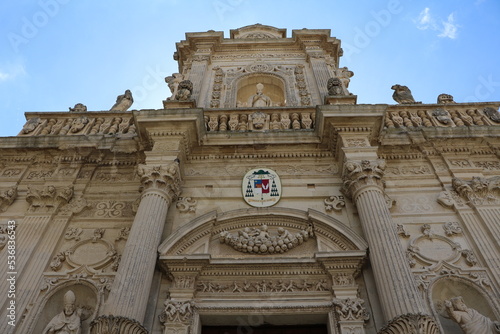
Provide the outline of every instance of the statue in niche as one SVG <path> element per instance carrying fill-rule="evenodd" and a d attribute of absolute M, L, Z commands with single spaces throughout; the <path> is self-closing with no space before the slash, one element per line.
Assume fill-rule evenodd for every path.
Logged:
<path fill-rule="evenodd" d="M 116 102 L 110 110 L 111 111 L 124 111 L 128 110 L 133 103 L 133 99 L 132 94 L 130 90 L 126 90 L 124 94 L 120 95 L 117 97 Z"/>
<path fill-rule="evenodd" d="M 64 307 L 63 311 L 55 316 L 44 329 L 42 334 L 81 334 L 81 309 L 76 310 L 75 303 L 76 299 L 75 294 L 70 289 L 64 296 Z"/>
<path fill-rule="evenodd" d="M 249 100 L 248 104 L 252 107 L 268 107 L 272 105 L 272 101 L 271 101 L 270 97 L 269 97 L 263 93 L 264 86 L 261 82 L 256 85 L 257 92 L 256 90 L 256 94 L 252 95 Z"/>
<path fill-rule="evenodd" d="M 500 333 L 500 323 L 491 320 L 474 309 L 467 307 L 460 295 L 459 297 L 455 297 L 445 301 L 446 310 L 451 319 L 459 324 L 465 334 L 493 334 Z"/>
<path fill-rule="evenodd" d="M 336 77 L 332 77 L 334 78 L 330 78 L 327 83 L 328 95 L 332 96 L 343 95 L 344 95 L 342 87 L 342 84 L 340 79 Z"/>

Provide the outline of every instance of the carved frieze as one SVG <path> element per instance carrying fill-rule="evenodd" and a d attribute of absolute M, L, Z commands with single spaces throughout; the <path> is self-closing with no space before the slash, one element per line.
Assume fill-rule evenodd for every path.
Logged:
<path fill-rule="evenodd" d="M 188 324 L 192 322 L 192 318 L 195 310 L 195 305 L 193 300 L 185 301 L 172 301 L 171 299 L 167 299 L 164 303 L 165 308 L 159 316 L 160 322 L 165 325 L 169 323 L 184 323 Z"/>
<path fill-rule="evenodd" d="M 277 230 L 277 234 L 273 235 L 268 231 L 268 226 L 264 224 L 259 228 L 253 228 L 247 227 L 239 231 L 234 235 L 227 231 L 222 231 L 219 238 L 220 242 L 231 246 L 235 249 L 243 253 L 264 254 L 271 254 L 284 253 L 300 245 L 308 240 L 309 238 L 314 236 L 312 224 L 306 229 L 300 231 L 300 232 L 293 234 L 283 227 L 279 227 Z"/>
<path fill-rule="evenodd" d="M 269 279 L 265 280 L 251 281 L 243 280 L 245 281 L 221 282 L 201 281 L 197 283 L 197 291 L 203 293 L 263 293 L 267 292 L 282 293 L 296 293 L 302 291 L 329 291 L 329 285 L 326 279 L 316 280 L 309 280 L 305 279 L 297 280 Z"/>

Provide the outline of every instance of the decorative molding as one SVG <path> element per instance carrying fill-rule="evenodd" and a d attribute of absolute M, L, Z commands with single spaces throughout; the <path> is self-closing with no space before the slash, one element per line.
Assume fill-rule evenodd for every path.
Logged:
<path fill-rule="evenodd" d="M 377 334 L 440 334 L 439 327 L 431 316 L 422 314 L 405 314 L 397 317 L 393 319 L 385 326 Z"/>
<path fill-rule="evenodd" d="M 124 227 L 120 229 L 120 231 L 119 235 L 115 240 L 115 241 L 126 240 L 127 240 L 130 232 L 130 227 Z"/>
<path fill-rule="evenodd" d="M 345 208 L 345 201 L 344 196 L 331 196 L 323 200 L 325 201 L 324 202 L 325 206 L 325 211 L 329 212 L 336 211 L 341 211 L 344 206 Z"/>
<path fill-rule="evenodd" d="M 102 315 L 92 321 L 90 325 L 90 334 L 107 334 L 111 333 L 128 334 L 148 334 L 148 331 L 137 321 L 126 317 L 109 315 Z"/>
<path fill-rule="evenodd" d="M 398 235 L 403 238 L 407 238 L 410 237 L 410 234 L 405 230 L 403 225 L 401 224 L 397 224 L 396 226 L 396 230 Z"/>
<path fill-rule="evenodd" d="M 458 222 L 448 222 L 443 225 L 444 232 L 445 231 L 446 236 L 451 236 L 458 235 L 462 234 L 463 231 Z"/>
<path fill-rule="evenodd" d="M 281 226 L 277 230 L 277 235 L 270 235 L 267 225 L 263 224 L 260 228 L 254 228 L 246 227 L 242 230 L 238 231 L 237 235 L 233 235 L 227 231 L 220 232 L 220 242 L 231 246 L 236 250 L 244 253 L 261 254 L 275 254 L 284 253 L 298 246 L 307 241 L 310 237 L 314 237 L 313 227 L 311 223 L 306 230 L 304 229 L 294 235 Z"/>
<path fill-rule="evenodd" d="M 371 161 L 367 160 L 357 161 L 349 160 L 344 163 L 343 176 L 342 175 L 343 185 L 341 190 L 347 197 L 352 198 L 360 190 L 368 186 L 375 186 L 382 190 L 385 188 L 382 179 L 386 165 L 384 160 Z"/>

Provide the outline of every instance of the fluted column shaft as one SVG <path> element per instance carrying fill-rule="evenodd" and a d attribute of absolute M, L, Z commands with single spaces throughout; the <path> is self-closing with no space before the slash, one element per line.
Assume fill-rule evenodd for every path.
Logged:
<path fill-rule="evenodd" d="M 142 195 L 140 204 L 132 226 L 110 294 L 105 309 L 105 313 L 120 317 L 124 317 L 138 321 L 142 323 L 144 319 L 157 258 L 157 249 L 159 245 L 170 203 L 180 194 L 179 163 L 175 162 L 168 166 L 141 166 L 139 171 L 144 189 Z"/>
<path fill-rule="evenodd" d="M 386 201 L 383 189 L 382 176 L 386 164 L 382 161 L 365 161 L 359 162 L 347 161 L 344 167 L 344 193 L 352 198 L 357 207 L 362 227 L 370 248 L 370 260 L 372 264 L 376 284 L 379 294 L 383 312 L 386 322 L 403 314 L 427 313 L 425 305 L 418 291 L 416 283 L 407 262 L 399 241 Z"/>

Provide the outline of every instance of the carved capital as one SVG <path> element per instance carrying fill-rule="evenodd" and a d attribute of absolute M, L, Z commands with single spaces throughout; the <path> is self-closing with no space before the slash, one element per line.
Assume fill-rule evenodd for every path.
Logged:
<path fill-rule="evenodd" d="M 158 165 L 154 166 L 144 165 L 139 165 L 138 173 L 141 178 L 141 191 L 146 192 L 152 190 L 158 190 L 164 192 L 170 201 L 174 200 L 181 194 L 181 188 L 180 184 L 181 182 L 179 164 L 177 160 L 167 165 Z"/>
<path fill-rule="evenodd" d="M 419 314 L 405 314 L 397 317 L 392 320 L 384 327 L 377 334 L 406 334 L 410 333 L 421 334 L 440 334 L 440 331 L 438 327 L 433 318 L 427 315 Z"/>
<path fill-rule="evenodd" d="M 171 299 L 167 299 L 164 303 L 165 308 L 163 312 L 159 316 L 159 320 L 163 325 L 167 326 L 167 324 L 176 323 L 190 324 L 195 310 L 195 306 L 193 300 L 183 301 L 172 301 Z"/>
<path fill-rule="evenodd" d="M 363 322 L 369 320 L 370 317 L 363 305 L 365 300 L 359 298 L 355 298 L 339 299 L 335 298 L 332 302 L 335 309 L 335 313 L 337 314 L 339 321 L 359 321 Z"/>
<path fill-rule="evenodd" d="M 17 186 L 13 186 L 13 187 L 0 191 L 0 212 L 5 212 L 10 205 L 12 204 L 15 199 L 17 195 Z"/>
<path fill-rule="evenodd" d="M 101 316 L 92 321 L 90 325 L 90 334 L 106 334 L 110 333 L 129 334 L 148 334 L 148 331 L 138 322 L 134 320 L 124 317 L 108 315 L 109 316 Z"/>
<path fill-rule="evenodd" d="M 464 199 L 470 204 L 477 205 L 498 205 L 500 202 L 500 176 L 496 176 L 487 179 L 482 177 L 473 177 L 471 181 L 465 181 L 458 178 L 453 178 L 452 183 L 453 189 Z"/>
<path fill-rule="evenodd" d="M 26 200 L 31 206 L 29 210 L 33 212 L 44 209 L 48 211 L 56 210 L 60 205 L 67 204 L 71 199 L 73 195 L 73 186 L 63 187 L 57 187 L 49 185 L 42 188 L 36 188 L 28 187 L 27 195 L 26 196 Z"/>
<path fill-rule="evenodd" d="M 347 197 L 354 198 L 361 189 L 368 187 L 375 187 L 379 188 L 383 191 L 384 187 L 384 183 L 382 179 L 386 165 L 384 160 L 379 160 L 371 161 L 367 160 L 357 161 L 349 160 L 344 163 L 343 172 L 343 184 L 342 191 Z"/>

